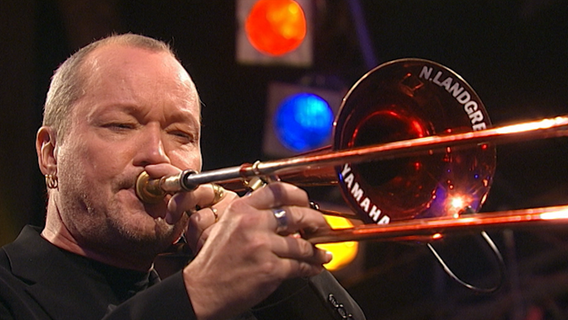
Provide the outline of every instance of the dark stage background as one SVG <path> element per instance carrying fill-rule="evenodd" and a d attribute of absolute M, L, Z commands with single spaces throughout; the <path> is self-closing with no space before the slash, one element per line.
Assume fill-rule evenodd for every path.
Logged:
<path fill-rule="evenodd" d="M 171 42 L 196 83 L 203 102 L 203 150 L 205 169 L 213 169 L 263 159 L 262 142 L 267 86 L 270 81 L 295 82 L 308 73 L 337 77 L 348 87 L 373 66 L 367 64 L 357 39 L 349 3 L 338 0 L 315 0 L 315 62 L 311 68 L 245 66 L 235 63 L 235 2 L 226 0 L 174 0 L 162 1 L 140 0 L 1 0 L 0 5 L 0 195 L 0 244 L 12 241 L 25 223 L 43 224 L 45 193 L 43 179 L 37 167 L 34 146 L 35 132 L 40 125 L 43 101 L 52 71 L 71 53 L 92 40 L 114 32 L 137 32 Z M 449 67 L 465 78 L 483 100 L 495 125 L 568 113 L 568 2 L 559 0 L 451 1 L 360 0 L 372 46 L 377 64 L 398 58 L 411 57 L 430 59 Z M 491 232 L 503 254 L 507 265 L 507 276 L 501 289 L 493 295 L 479 295 L 449 280 L 424 246 L 392 243 L 365 243 L 359 261 L 338 276 L 372 319 L 568 319 L 566 304 L 568 288 L 566 227 L 551 229 Z M 568 140 L 564 138 L 499 146 L 497 171 L 491 192 L 483 211 L 489 211 L 568 203 Z M 475 284 L 490 285 L 497 279 L 497 273 L 475 238 L 471 236 L 438 244 L 450 259 L 457 273 Z"/>

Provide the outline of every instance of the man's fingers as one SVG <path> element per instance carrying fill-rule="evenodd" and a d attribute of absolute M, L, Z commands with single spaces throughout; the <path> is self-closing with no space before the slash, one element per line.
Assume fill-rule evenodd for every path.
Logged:
<path fill-rule="evenodd" d="M 315 265 L 322 265 L 330 262 L 332 258 L 331 253 L 316 247 L 311 243 L 304 239 L 303 238 L 290 235 L 292 236 L 279 236 L 280 240 L 275 240 L 274 244 L 273 251 L 279 258 L 292 259 L 309 263 Z"/>
<path fill-rule="evenodd" d="M 255 208 L 260 209 L 272 208 L 279 207 L 283 205 L 296 206 L 303 206 L 305 207 L 309 206 L 309 200 L 306 192 L 303 190 L 293 185 L 279 182 L 274 182 L 268 184 L 252 193 L 246 198 L 249 205 Z"/>
<path fill-rule="evenodd" d="M 192 212 L 186 233 L 186 238 L 194 253 L 198 252 L 207 238 L 208 230 L 217 222 L 222 219 L 227 208 L 234 200 L 238 198 L 237 194 L 233 192 L 225 190 L 224 196 L 215 205 L 203 208 Z"/>
<path fill-rule="evenodd" d="M 234 199 L 236 195 L 234 192 L 228 191 L 217 185 L 211 184 L 205 184 L 192 191 L 186 192 L 181 192 L 176 194 L 169 200 L 168 207 L 168 211 L 166 215 L 166 221 L 169 223 L 175 223 L 181 216 L 186 211 L 193 213 L 201 208 L 211 207 L 215 207 L 215 212 L 218 216 L 219 207 L 219 203 L 223 201 L 227 198 Z M 226 206 L 220 206 L 224 208 Z"/>
<path fill-rule="evenodd" d="M 186 239 L 192 250 L 196 253 L 201 247 L 205 241 L 207 237 L 205 231 L 219 219 L 219 211 L 215 208 L 209 207 L 193 212 L 190 217 L 190 222 L 187 229 L 186 233 Z"/>
<path fill-rule="evenodd" d="M 268 210 L 273 218 L 268 220 L 271 229 L 282 235 L 292 234 L 303 231 L 307 231 L 311 233 L 318 231 L 330 230 L 330 227 L 321 213 L 309 208 L 294 206 L 286 206 L 282 207 L 274 208 Z"/>

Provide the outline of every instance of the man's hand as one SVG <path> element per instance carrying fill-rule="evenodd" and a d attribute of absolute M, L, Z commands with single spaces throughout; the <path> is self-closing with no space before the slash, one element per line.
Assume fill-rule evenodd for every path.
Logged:
<path fill-rule="evenodd" d="M 199 210 L 191 220 L 188 232 L 195 233 L 187 235 L 197 249 L 201 247 L 196 257 L 183 271 L 186 285 L 193 307 L 199 319 L 209 319 L 226 318 L 240 313 L 259 303 L 277 288 L 283 280 L 298 277 L 309 277 L 320 273 L 323 269 L 323 265 L 331 260 L 330 254 L 317 248 L 296 234 L 301 230 L 326 230 L 330 228 L 318 211 L 310 209 L 307 194 L 302 190 L 290 184 L 276 182 L 268 185 L 240 199 L 233 195 L 214 205 L 218 219 L 217 223 L 212 209 L 206 208 Z M 280 213 L 284 210 L 284 216 L 277 220 L 275 213 Z"/>

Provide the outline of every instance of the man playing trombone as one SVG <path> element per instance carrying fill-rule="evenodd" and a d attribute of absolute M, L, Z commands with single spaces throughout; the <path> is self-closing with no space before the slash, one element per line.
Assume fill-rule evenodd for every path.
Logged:
<path fill-rule="evenodd" d="M 329 228 L 320 213 L 309 208 L 307 194 L 302 190 L 289 184 L 272 183 L 243 197 L 211 185 L 203 185 L 192 191 L 169 195 L 154 205 L 140 201 L 135 192 L 135 180 L 144 171 L 152 178 L 176 174 L 183 169 L 201 170 L 202 162 L 200 147 L 200 101 L 193 81 L 165 43 L 141 36 L 128 34 L 108 37 L 83 48 L 67 60 L 55 73 L 46 100 L 43 125 L 37 133 L 36 146 L 40 170 L 45 175 L 48 192 L 46 224 L 43 230 L 27 226 L 15 241 L 0 249 L 0 319 L 226 319 L 252 312 L 259 318 L 279 319 L 286 315 L 308 315 L 318 311 L 318 319 L 365 318 L 358 306 L 322 267 L 333 257 L 296 235 L 299 231 L 325 230 Z M 156 257 L 183 236 L 196 254 L 194 259 L 179 272 L 160 282 L 152 266 Z M 308 302 L 315 298 L 321 303 L 310 311 L 297 301 Z"/>

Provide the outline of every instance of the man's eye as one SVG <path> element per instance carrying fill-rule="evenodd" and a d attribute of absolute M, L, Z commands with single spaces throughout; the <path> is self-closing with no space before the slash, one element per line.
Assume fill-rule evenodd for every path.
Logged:
<path fill-rule="evenodd" d="M 109 124 L 105 124 L 104 127 L 114 130 L 127 130 L 134 129 L 135 127 L 135 125 L 127 123 L 107 123 Z"/>
<path fill-rule="evenodd" d="M 194 135 L 183 131 L 170 131 L 169 134 L 172 135 L 178 139 L 183 143 L 191 143 L 196 141 L 194 140 L 196 140 Z"/>

